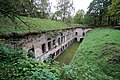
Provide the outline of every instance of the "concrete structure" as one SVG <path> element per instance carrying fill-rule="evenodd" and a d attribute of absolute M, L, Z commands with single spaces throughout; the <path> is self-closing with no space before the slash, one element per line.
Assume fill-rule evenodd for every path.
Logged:
<path fill-rule="evenodd" d="M 34 35 L 30 36 L 32 35 L 26 36 L 28 37 L 23 38 L 16 42 L 17 46 L 18 46 L 28 51 L 30 50 L 34 52 L 35 52 L 35 58 L 39 60 L 42 60 L 43 61 L 48 59 L 48 57 L 52 57 L 50 58 L 54 59 L 58 56 L 71 44 L 75 41 L 80 41 L 81 43 L 86 33 L 87 32 L 91 30 L 91 29 L 74 28 L 73 28 L 69 28 L 67 29 L 63 29 L 62 32 L 56 32 L 60 34 L 55 34 L 55 32 L 56 30 L 47 32 L 47 31 L 40 34 Z M 51 32 L 53 32 L 54 34 L 55 35 L 50 35 Z"/>

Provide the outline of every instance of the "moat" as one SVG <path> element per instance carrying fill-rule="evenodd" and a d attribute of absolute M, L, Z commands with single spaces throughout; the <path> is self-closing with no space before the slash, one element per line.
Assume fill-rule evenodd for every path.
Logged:
<path fill-rule="evenodd" d="M 75 42 L 73 43 L 62 53 L 54 60 L 57 61 L 58 61 L 60 66 L 62 66 L 64 64 L 69 64 L 74 56 L 80 44 L 80 42 Z"/>

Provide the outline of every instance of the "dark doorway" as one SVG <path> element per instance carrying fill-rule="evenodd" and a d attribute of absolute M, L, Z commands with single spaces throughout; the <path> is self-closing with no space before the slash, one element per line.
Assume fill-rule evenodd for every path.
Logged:
<path fill-rule="evenodd" d="M 56 57 L 59 53 L 59 50 L 56 51 Z"/>
<path fill-rule="evenodd" d="M 63 50 L 63 48 L 61 48 L 61 53 Z"/>
<path fill-rule="evenodd" d="M 32 44 L 32 48 L 27 51 L 29 51 L 36 52 L 34 50 L 34 46 Z"/>
<path fill-rule="evenodd" d="M 63 37 L 61 37 L 61 44 L 63 41 Z"/>
<path fill-rule="evenodd" d="M 82 42 L 84 38 L 80 38 L 80 42 Z"/>
<path fill-rule="evenodd" d="M 53 41 L 53 47 L 55 44 L 55 38 Z"/>
<path fill-rule="evenodd" d="M 47 40 L 51 40 L 51 38 L 47 38 Z"/>
<path fill-rule="evenodd" d="M 58 38 L 58 43 L 60 46 L 60 38 Z"/>
<path fill-rule="evenodd" d="M 77 41 L 77 38 L 74 38 L 74 41 Z"/>
<path fill-rule="evenodd" d="M 46 52 L 46 48 L 45 44 L 42 44 L 42 53 Z"/>
<path fill-rule="evenodd" d="M 55 53 L 51 54 L 50 53 L 50 58 L 53 59 L 54 59 L 55 55 Z"/>
<path fill-rule="evenodd" d="M 28 50 L 28 57 L 35 58 L 35 54 L 34 51 L 35 53 L 34 47 L 32 44 L 32 48 Z"/>
<path fill-rule="evenodd" d="M 48 42 L 48 50 L 52 49 L 51 48 L 51 42 L 52 41 Z"/>
<path fill-rule="evenodd" d="M 85 36 L 85 33 L 83 31 L 83 36 Z"/>
<path fill-rule="evenodd" d="M 63 49 L 64 51 L 64 46 L 62 47 Z"/>
<path fill-rule="evenodd" d="M 78 35 L 77 31 L 76 33 L 75 31 L 75 35 Z"/>
<path fill-rule="evenodd" d="M 67 49 L 67 44 L 65 46 Z"/>
<path fill-rule="evenodd" d="M 63 40 L 65 43 L 65 36 L 63 36 Z"/>

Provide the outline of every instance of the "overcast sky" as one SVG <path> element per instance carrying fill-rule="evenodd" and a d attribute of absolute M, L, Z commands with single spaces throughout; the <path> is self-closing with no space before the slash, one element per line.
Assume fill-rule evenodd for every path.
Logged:
<path fill-rule="evenodd" d="M 92 2 L 94 0 L 73 0 L 74 2 L 75 11 L 76 13 L 79 9 L 83 9 L 86 13 L 88 7 L 91 1 Z M 56 5 L 56 0 L 48 0 L 53 3 L 52 6 L 54 6 Z M 52 7 L 53 12 L 56 10 Z"/>

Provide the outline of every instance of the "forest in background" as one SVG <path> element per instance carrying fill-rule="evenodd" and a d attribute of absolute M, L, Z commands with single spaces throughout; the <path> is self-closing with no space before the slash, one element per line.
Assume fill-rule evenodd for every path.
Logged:
<path fill-rule="evenodd" d="M 20 16 L 30 17 L 32 18 L 49 19 L 57 21 L 61 21 L 66 23 L 83 24 L 98 26 L 105 25 L 109 26 L 120 25 L 120 1 L 118 0 L 93 0 L 90 4 L 88 8 L 88 10 L 85 15 L 85 13 L 84 10 L 78 10 L 74 16 L 70 14 L 72 14 L 75 11 L 74 4 L 73 0 L 56 0 L 57 4 L 57 6 L 54 6 L 55 10 L 55 11 L 53 14 L 51 10 L 52 3 L 48 0 L 0 0 L 0 18 L 4 18 L 6 17 L 10 19 L 14 24 L 18 24 L 17 23 L 15 19 L 17 18 L 19 19 L 23 22 L 20 18 Z"/>
<path fill-rule="evenodd" d="M 0 47 L 0 80 L 119 80 L 120 78 L 120 45 L 120 31 L 118 30 L 111 29 L 107 28 L 98 28 L 100 29 L 95 29 L 90 32 L 86 34 L 85 38 L 78 49 L 70 65 L 63 65 L 61 68 L 58 63 L 51 60 L 48 60 L 48 62 L 44 63 L 33 58 L 34 54 L 35 53 L 24 51 L 26 50 L 16 48 L 14 49 L 9 47 L 4 44 L 4 39 L 2 40 L 1 38 Z M 88 10 L 86 14 L 83 10 L 78 10 L 74 17 L 70 13 L 75 11 L 73 6 L 74 2 L 71 0 L 57 0 L 57 5 L 59 6 L 55 6 L 56 11 L 55 13 L 51 13 L 51 6 L 52 4 L 48 1 L 50 0 L 0 0 L 0 35 L 2 32 L 6 34 L 12 32 L 17 32 L 22 33 L 21 29 L 24 32 L 29 32 L 29 29 L 32 29 L 32 32 L 43 30 L 58 29 L 59 27 L 64 28 L 63 26 L 68 27 L 64 23 L 82 24 L 86 24 L 90 26 L 93 26 L 98 27 L 96 26 L 104 27 L 103 25 L 111 26 L 115 26 L 120 25 L 120 0 L 93 0 L 90 4 L 88 8 Z M 15 29 L 13 24 L 16 24 Z M 57 25 L 58 27 L 55 26 Z"/>

